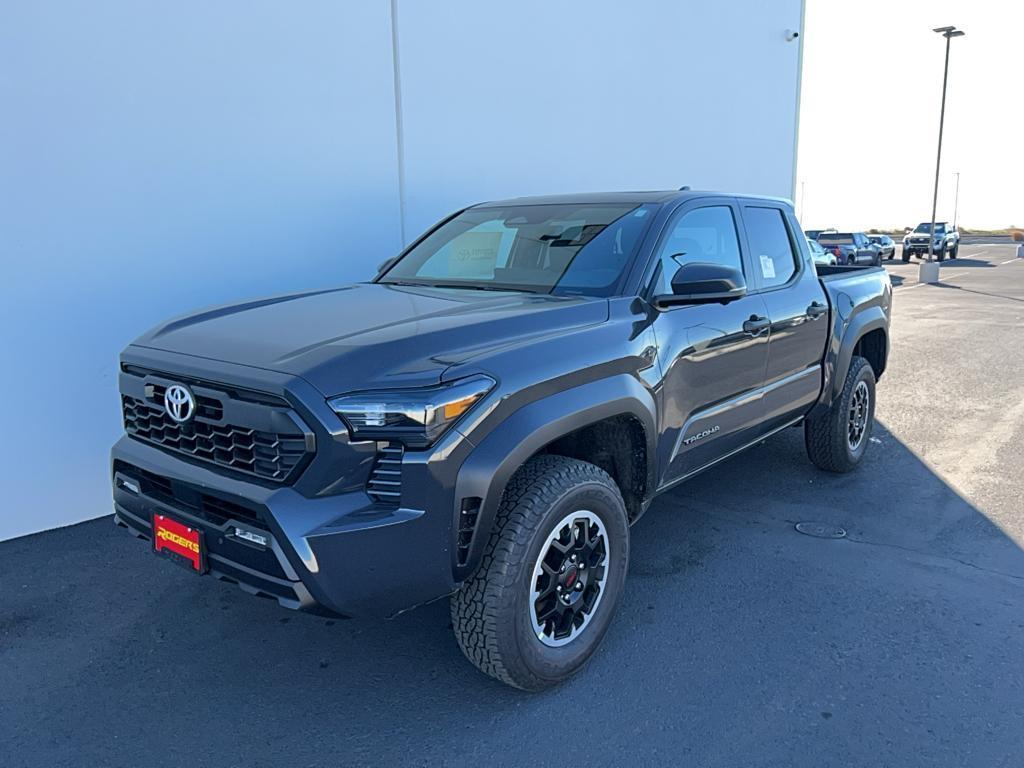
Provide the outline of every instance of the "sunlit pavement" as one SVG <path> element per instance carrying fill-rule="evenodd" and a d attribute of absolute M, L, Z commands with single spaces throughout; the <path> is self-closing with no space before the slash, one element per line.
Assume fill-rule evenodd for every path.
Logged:
<path fill-rule="evenodd" d="M 392 622 L 334 621 L 289 612 L 222 583 L 193 576 L 148 554 L 146 546 L 105 520 L 0 544 L 0 762 L 5 766 L 103 765 L 286 766 L 390 765 L 1019 766 L 1024 752 L 1024 300 L 1024 263 L 1009 245 L 961 247 L 961 258 L 943 264 L 941 285 L 917 285 L 917 264 L 886 263 L 896 286 L 891 364 L 879 387 L 878 428 L 864 464 L 850 476 L 823 475 L 807 462 L 798 428 L 723 464 L 658 500 L 632 533 L 632 566 L 623 605 L 602 649 L 578 679 L 544 695 L 520 694 L 484 677 L 463 660 L 451 635 L 445 604 L 429 606 Z M 800 535 L 793 525 L 810 520 L 846 529 L 847 538 L 832 540 Z"/>

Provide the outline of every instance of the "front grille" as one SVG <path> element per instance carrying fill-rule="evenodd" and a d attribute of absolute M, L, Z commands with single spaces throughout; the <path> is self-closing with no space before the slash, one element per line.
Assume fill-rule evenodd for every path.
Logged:
<path fill-rule="evenodd" d="M 210 398 L 197 395 L 198 412 L 195 418 L 183 424 L 173 421 L 161 405 L 127 395 L 122 396 L 125 431 L 131 436 L 186 455 L 240 472 L 271 481 L 282 482 L 303 462 L 307 453 L 307 437 L 300 432 L 284 433 L 257 430 L 252 428 L 228 423 L 215 423 L 211 411 Z M 223 406 L 219 402 L 215 404 L 223 414 Z M 155 386 L 153 396 L 156 400 Z"/>
<path fill-rule="evenodd" d="M 367 483 L 366 492 L 371 498 L 380 503 L 396 505 L 400 502 L 401 492 L 401 472 L 404 449 L 400 443 L 389 443 L 379 449 Z"/>

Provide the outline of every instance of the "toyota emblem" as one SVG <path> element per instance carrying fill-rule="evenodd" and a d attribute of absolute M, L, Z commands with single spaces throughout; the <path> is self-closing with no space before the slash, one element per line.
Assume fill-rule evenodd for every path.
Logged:
<path fill-rule="evenodd" d="M 181 385 L 175 384 L 167 387 L 164 396 L 164 404 L 166 412 L 175 422 L 182 423 L 187 421 L 193 417 L 196 407 L 194 396 L 188 388 Z"/>

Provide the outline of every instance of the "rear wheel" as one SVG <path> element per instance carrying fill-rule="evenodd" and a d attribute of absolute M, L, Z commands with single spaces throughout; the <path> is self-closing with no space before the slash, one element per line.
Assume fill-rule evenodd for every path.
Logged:
<path fill-rule="evenodd" d="M 451 614 L 458 644 L 469 660 L 485 673 L 517 688 L 536 691 L 558 684 L 579 670 L 596 650 L 611 622 L 626 577 L 629 545 L 628 517 L 619 489 L 608 474 L 592 464 L 565 457 L 548 455 L 531 459 L 509 482 L 480 568 L 451 599 Z"/>
<path fill-rule="evenodd" d="M 829 410 L 804 422 L 806 450 L 811 461 L 821 469 L 833 472 L 848 472 L 858 465 L 864 454 L 869 443 L 874 421 L 875 381 L 873 370 L 865 358 L 853 356 L 842 391 Z"/>

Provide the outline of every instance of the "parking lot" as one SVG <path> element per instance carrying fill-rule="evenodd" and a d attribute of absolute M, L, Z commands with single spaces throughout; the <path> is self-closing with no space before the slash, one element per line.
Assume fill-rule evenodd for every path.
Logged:
<path fill-rule="evenodd" d="M 891 364 L 879 387 L 878 428 L 864 464 L 850 476 L 817 472 L 805 457 L 801 430 L 793 429 L 662 496 L 633 531 L 630 576 L 618 617 L 590 667 L 564 687 L 536 696 L 511 690 L 477 672 L 461 655 L 450 632 L 446 603 L 433 604 L 391 622 L 326 619 L 292 612 L 154 558 L 143 544 L 104 519 L 0 544 L 0 763 L 6 766 L 490 765 L 1020 765 L 1024 747 L 1024 264 L 1010 244 L 964 244 L 957 260 L 943 263 L 941 285 L 918 284 L 917 263 L 887 262 L 895 287 Z M 847 530 L 843 539 L 814 538 L 794 530 L 800 521 L 822 522 Z"/>

